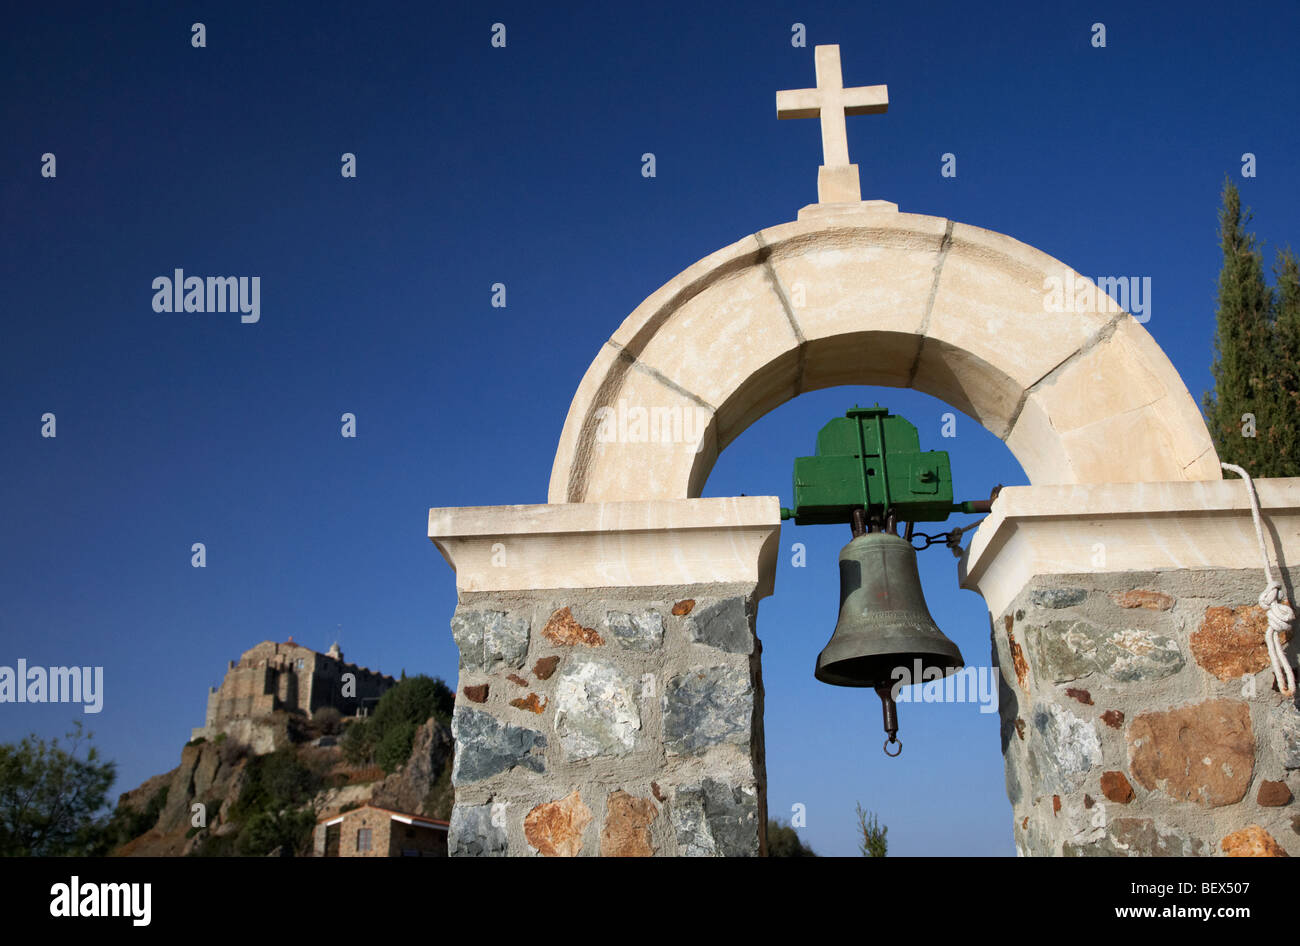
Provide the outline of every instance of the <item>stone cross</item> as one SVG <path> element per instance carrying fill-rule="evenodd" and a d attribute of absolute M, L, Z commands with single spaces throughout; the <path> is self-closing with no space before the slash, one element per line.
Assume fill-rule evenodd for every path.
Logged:
<path fill-rule="evenodd" d="M 824 158 L 818 177 L 818 203 L 861 202 L 858 165 L 849 163 L 845 115 L 883 114 L 888 108 L 887 86 L 879 85 L 844 89 L 838 45 L 820 45 L 815 47 L 816 88 L 780 91 L 776 93 L 778 119 L 820 118 Z"/>

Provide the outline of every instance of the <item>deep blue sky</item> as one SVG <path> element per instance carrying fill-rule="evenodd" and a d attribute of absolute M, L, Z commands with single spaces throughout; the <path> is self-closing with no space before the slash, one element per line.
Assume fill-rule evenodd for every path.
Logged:
<path fill-rule="evenodd" d="M 4 343 L 0 347 L 0 663 L 104 665 L 107 707 L 89 720 L 106 754 L 120 763 L 119 792 L 174 765 L 227 661 L 262 639 L 294 638 L 322 650 L 338 637 L 350 659 L 392 673 L 428 672 L 455 681 L 454 577 L 425 535 L 428 507 L 544 502 L 555 446 L 573 391 L 601 344 L 643 298 L 694 261 L 813 202 L 821 147 L 816 121 L 777 122 L 774 91 L 813 85 L 813 44 L 840 43 L 847 85 L 889 84 L 889 114 L 849 119 L 850 156 L 861 166 L 864 196 L 1013 235 L 1088 274 L 1152 277 L 1152 331 L 1197 397 L 1208 385 L 1218 256 L 1214 220 L 1224 174 L 1235 175 L 1267 248 L 1300 240 L 1296 118 L 1298 9 L 1293 3 L 879 4 L 595 4 L 585 5 L 320 4 L 24 4 L 8 13 L 1 41 L 0 234 Z M 880 813 L 895 854 L 1012 854 L 996 719 L 971 705 L 902 706 L 904 757 L 883 758 L 876 697 L 817 684 L 810 671 L 836 617 L 835 556 L 848 530 L 786 526 L 776 594 L 761 605 L 770 807 L 776 817 L 806 805 L 806 837 L 820 853 L 854 854 L 854 802 Z M 817 427 L 850 405 L 879 399 L 920 426 L 923 448 L 951 450 L 958 493 L 972 499 L 1026 479 L 1004 445 L 962 416 L 955 441 L 938 438 L 943 404 L 916 392 L 841 388 L 801 397 L 757 423 L 722 455 L 705 495 L 788 495 L 791 458 L 810 452 Z M 262 319 L 152 312 L 150 281 L 179 267 L 194 275 L 261 275 Z M 930 608 L 973 665 L 989 663 L 988 616 L 979 597 L 956 589 L 954 559 L 938 548 L 921 555 Z M 80 713 L 68 705 L 0 706 L 0 740 L 62 733 Z M 1258 179 L 1239 178 L 1243 151 L 1258 155 Z M 358 439 L 339 437 L 342 412 L 357 414 Z M 941 153 L 957 154 L 958 178 L 940 178 Z M 508 308 L 490 308 L 490 285 L 507 284 Z M 808 544 L 808 568 L 789 566 L 794 541 Z M 357 154 L 358 178 L 340 177 L 341 153 Z M 58 439 L 40 438 L 44 412 L 57 413 Z M 808 48 L 791 48 L 791 23 L 807 24 Z M 640 155 L 656 153 L 658 178 L 641 178 Z M 1107 25 L 1107 49 L 1090 47 L 1091 23 Z M 190 567 L 191 543 L 207 544 L 207 568 Z M 40 177 L 42 153 L 57 154 L 57 179 Z M 207 24 L 207 49 L 189 45 L 194 21 Z M 506 49 L 489 46 L 494 21 L 508 26 Z"/>

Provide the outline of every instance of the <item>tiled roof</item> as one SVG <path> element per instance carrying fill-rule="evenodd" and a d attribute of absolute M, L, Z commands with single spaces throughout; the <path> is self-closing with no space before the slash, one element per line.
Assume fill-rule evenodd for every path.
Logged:
<path fill-rule="evenodd" d="M 318 824 L 337 821 L 342 817 L 367 808 L 408 819 L 412 822 L 425 826 L 444 828 L 449 828 L 449 822 L 430 818 L 416 814 L 397 810 L 367 803 L 357 808 L 326 818 L 318 819 Z"/>

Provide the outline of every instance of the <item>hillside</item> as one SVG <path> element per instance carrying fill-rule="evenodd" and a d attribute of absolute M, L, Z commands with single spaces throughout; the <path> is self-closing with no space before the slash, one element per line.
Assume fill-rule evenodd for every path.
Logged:
<path fill-rule="evenodd" d="M 417 727 L 409 723 L 384 726 L 382 713 L 373 719 L 341 721 L 335 717 L 312 721 L 283 712 L 240 726 L 237 734 L 221 733 L 213 740 L 197 739 L 182 747 L 180 765 L 121 795 L 114 818 L 122 842 L 113 853 L 117 856 L 220 856 L 303 855 L 310 852 L 311 831 L 318 820 L 371 801 L 392 809 L 448 820 L 453 801 L 450 779 L 453 743 L 449 727 L 437 711 Z M 367 755 L 366 747 L 381 742 L 387 746 L 388 772 Z M 394 765 L 393 746 L 411 745 L 403 763 Z M 349 762 L 343 747 L 351 742 L 354 763 Z"/>

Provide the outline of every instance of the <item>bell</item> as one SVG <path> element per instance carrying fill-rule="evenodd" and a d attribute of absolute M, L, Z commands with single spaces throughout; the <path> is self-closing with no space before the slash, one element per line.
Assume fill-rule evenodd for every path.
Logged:
<path fill-rule="evenodd" d="M 922 595 L 915 550 L 909 540 L 888 532 L 874 532 L 856 536 L 839 553 L 841 589 L 839 618 L 833 635 L 817 659 L 815 677 L 831 685 L 875 688 L 884 705 L 885 727 L 890 743 L 896 743 L 897 721 L 892 693 L 896 682 L 908 685 L 949 675 L 965 666 L 960 650 L 935 624 Z"/>

